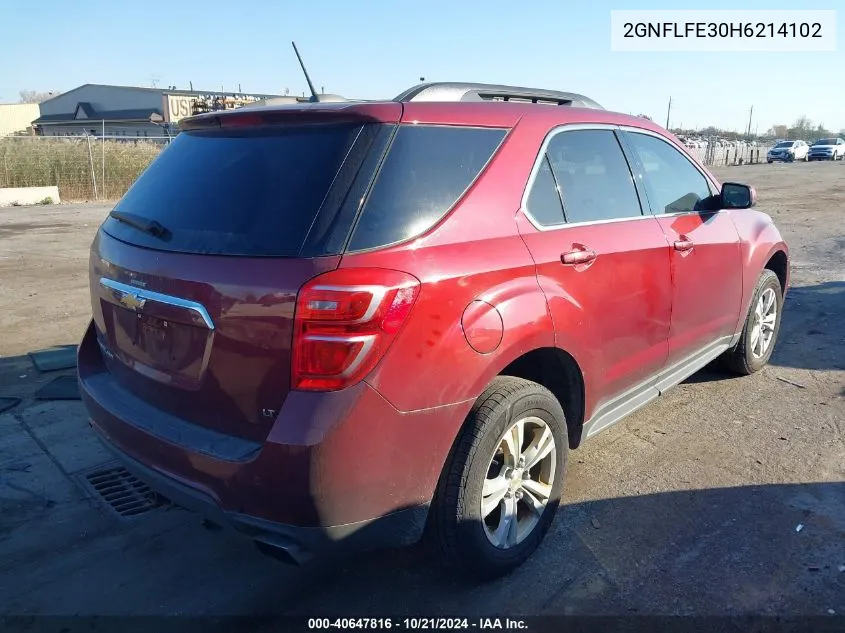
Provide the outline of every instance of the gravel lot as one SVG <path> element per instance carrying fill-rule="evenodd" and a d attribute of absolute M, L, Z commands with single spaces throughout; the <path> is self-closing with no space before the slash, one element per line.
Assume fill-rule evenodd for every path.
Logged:
<path fill-rule="evenodd" d="M 86 270 L 88 245 L 108 206 L 88 205 L 2 209 L 0 217 L 0 396 L 23 399 L 0 419 L 0 614 L 76 614 L 91 615 L 192 614 L 232 615 L 297 614 L 312 616 L 574 614 L 821 615 L 845 610 L 845 470 L 845 162 L 720 168 L 717 177 L 752 184 L 791 245 L 793 275 L 778 346 L 770 366 L 754 377 L 735 378 L 705 370 L 572 454 L 563 509 L 544 544 L 531 561 L 506 579 L 483 585 L 469 585 L 441 571 L 422 548 L 368 555 L 297 569 L 261 556 L 248 541 L 204 529 L 195 515 L 173 508 L 155 510 L 132 520 L 118 519 L 86 494 L 79 482 L 84 472 L 109 460 L 89 431 L 79 401 L 37 401 L 32 394 L 57 374 L 39 375 L 26 352 L 79 341 L 89 317 Z"/>

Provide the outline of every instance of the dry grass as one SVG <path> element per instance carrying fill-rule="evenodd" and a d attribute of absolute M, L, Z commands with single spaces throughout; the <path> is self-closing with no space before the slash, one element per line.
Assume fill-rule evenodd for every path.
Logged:
<path fill-rule="evenodd" d="M 91 154 L 86 138 L 29 138 L 13 137 L 0 140 L 0 187 L 58 186 L 62 201 L 116 200 L 120 198 L 143 171 L 161 151 L 163 145 L 142 141 L 133 142 L 91 140 Z M 105 180 L 103 183 L 103 158 L 105 158 Z"/>

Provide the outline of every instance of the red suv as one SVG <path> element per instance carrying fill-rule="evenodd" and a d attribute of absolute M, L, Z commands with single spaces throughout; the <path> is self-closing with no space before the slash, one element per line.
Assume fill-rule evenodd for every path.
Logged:
<path fill-rule="evenodd" d="M 91 248 L 90 273 L 93 318 L 79 350 L 80 389 L 96 432 L 131 472 L 167 498 L 254 539 L 262 550 L 299 563 L 315 553 L 406 545 L 429 533 L 448 559 L 475 575 L 492 577 L 516 567 L 538 547 L 558 508 L 569 451 L 719 357 L 740 374 L 759 371 L 772 355 L 788 280 L 788 248 L 769 216 L 755 210 L 751 187 L 716 181 L 673 136 L 646 119 L 608 112 L 581 95 L 480 84 L 423 84 L 390 101 L 269 105 L 197 116 L 181 122 L 182 132 L 144 173 L 105 220 Z"/>

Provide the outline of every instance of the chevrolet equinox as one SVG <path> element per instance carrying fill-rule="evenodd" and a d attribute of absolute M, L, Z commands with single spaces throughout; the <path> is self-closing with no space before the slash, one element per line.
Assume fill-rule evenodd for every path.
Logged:
<path fill-rule="evenodd" d="M 89 265 L 93 319 L 79 347 L 79 381 L 93 429 L 131 473 L 168 499 L 253 539 L 264 552 L 298 563 L 320 553 L 400 546 L 430 537 L 448 561 L 479 578 L 502 575 L 526 560 L 543 540 L 559 504 L 569 452 L 716 359 L 741 375 L 759 371 L 772 355 L 789 278 L 788 248 L 768 214 L 755 210 L 756 192 L 745 184 L 719 183 L 670 133 L 644 118 L 611 113 L 583 95 L 486 84 L 419 84 L 390 101 L 263 105 L 184 118 L 180 132 L 111 211 L 94 238 Z"/>

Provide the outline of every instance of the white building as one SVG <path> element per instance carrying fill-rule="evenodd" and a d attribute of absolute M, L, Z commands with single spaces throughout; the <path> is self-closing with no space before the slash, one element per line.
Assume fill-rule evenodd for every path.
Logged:
<path fill-rule="evenodd" d="M 16 134 L 25 133 L 31 129 L 32 122 L 38 118 L 40 113 L 39 104 L 19 104 L 0 104 L 0 136 L 5 136 Z"/>

